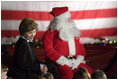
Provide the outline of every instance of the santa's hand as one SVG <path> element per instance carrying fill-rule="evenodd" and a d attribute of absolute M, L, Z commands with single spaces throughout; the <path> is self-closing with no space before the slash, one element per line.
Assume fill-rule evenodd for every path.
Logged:
<path fill-rule="evenodd" d="M 79 63 L 85 62 L 84 59 L 84 57 L 80 55 L 76 57 L 78 58 L 74 60 L 73 61 L 73 65 L 72 70 L 76 68 L 81 64 Z"/>
<path fill-rule="evenodd" d="M 73 70 L 79 66 L 81 62 L 82 61 L 76 59 L 74 60 L 73 61 L 73 65 L 71 69 Z"/>
<path fill-rule="evenodd" d="M 72 65 L 72 61 L 68 60 L 66 57 L 62 56 L 55 62 L 58 64 L 63 65 L 61 66 L 66 65 L 68 66 L 71 67 L 74 65 Z"/>
<path fill-rule="evenodd" d="M 71 69 L 72 70 L 76 69 L 78 66 L 77 65 L 73 65 Z"/>
<path fill-rule="evenodd" d="M 83 59 L 82 63 L 86 64 L 86 61 L 84 60 Z"/>
<path fill-rule="evenodd" d="M 73 65 L 73 61 L 68 59 L 66 63 L 64 63 L 70 67 L 74 66 Z"/>
<path fill-rule="evenodd" d="M 72 70 L 76 69 L 79 65 L 79 62 L 77 66 L 76 63 L 77 62 L 75 62 L 72 67 L 71 70 Z M 86 61 L 84 60 L 80 63 L 86 63 Z"/>

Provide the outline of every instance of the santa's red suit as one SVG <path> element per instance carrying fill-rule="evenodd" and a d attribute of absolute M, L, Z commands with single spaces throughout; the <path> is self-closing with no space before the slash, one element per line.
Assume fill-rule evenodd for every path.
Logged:
<path fill-rule="evenodd" d="M 68 11 L 68 7 L 56 7 L 55 9 L 54 7 L 51 13 L 55 18 L 52 20 L 49 26 L 49 28 L 45 33 L 43 39 L 43 44 L 46 55 L 49 59 L 58 64 L 58 68 L 60 73 L 60 77 L 63 79 L 72 79 L 75 72 L 81 67 L 85 67 L 91 75 L 92 73 L 93 72 L 91 68 L 87 65 L 86 64 L 84 60 L 85 54 L 85 49 L 83 45 L 78 37 L 80 36 L 80 32 L 74 27 L 75 28 L 71 27 L 74 25 L 70 24 L 62 25 L 64 23 L 60 21 L 65 21 L 69 19 L 70 17 L 70 12 Z M 63 27 L 63 28 L 60 26 L 61 24 Z"/>

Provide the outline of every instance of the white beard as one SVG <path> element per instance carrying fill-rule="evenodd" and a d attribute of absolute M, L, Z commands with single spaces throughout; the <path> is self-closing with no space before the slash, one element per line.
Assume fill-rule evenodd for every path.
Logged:
<path fill-rule="evenodd" d="M 61 40 L 68 41 L 71 39 L 74 39 L 74 37 L 78 37 L 76 38 L 80 37 L 80 33 L 81 35 L 80 30 L 77 29 L 75 25 L 74 21 L 72 21 L 70 22 L 61 20 L 53 19 L 50 24 L 48 28 L 51 28 L 51 31 L 55 30 L 59 31 L 59 37 Z"/>

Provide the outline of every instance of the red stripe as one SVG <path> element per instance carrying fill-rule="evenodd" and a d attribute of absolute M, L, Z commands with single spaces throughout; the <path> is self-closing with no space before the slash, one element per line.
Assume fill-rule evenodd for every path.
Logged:
<path fill-rule="evenodd" d="M 18 30 L 1 30 L 1 36 L 4 37 L 15 37 L 19 35 L 20 35 Z M 36 38 L 42 38 L 45 31 L 38 31 L 36 35 Z"/>
<path fill-rule="evenodd" d="M 93 10 L 79 11 L 75 11 L 71 12 L 72 15 L 72 19 L 86 19 L 99 18 L 113 17 L 117 17 L 117 8 L 114 8 L 110 9 L 105 9 L 97 10 Z M 78 15 L 77 16 L 77 14 L 78 14 Z"/>
<path fill-rule="evenodd" d="M 28 17 L 36 20 L 49 20 L 53 17 L 48 13 L 50 12 L 46 12 L 34 11 L 21 11 L 7 10 L 2 10 L 1 13 L 2 16 L 1 17 L 2 20 L 6 19 L 15 20 L 20 20 L 24 18 L 24 17 Z"/>
<path fill-rule="evenodd" d="M 86 30 L 81 30 L 81 35 L 82 33 L 81 37 L 98 37 L 109 36 L 113 36 L 117 35 L 117 28 L 108 28 L 104 29 L 100 29 Z"/>
<path fill-rule="evenodd" d="M 113 36 L 117 35 L 117 28 L 110 28 L 106 29 L 101 29 L 87 30 L 81 30 L 81 35 L 82 33 L 81 37 L 96 37 L 109 36 Z M 2 30 L 1 33 L 2 33 L 2 37 L 12 37 L 13 36 L 14 37 L 20 34 L 18 33 L 20 32 L 13 30 Z M 37 38 L 42 38 L 45 31 L 38 31 L 36 37 Z"/>
<path fill-rule="evenodd" d="M 20 20 L 24 18 L 24 17 L 28 17 L 36 20 L 51 20 L 53 18 L 49 13 L 49 12 L 34 11 L 24 11 L 10 10 L 2 10 L 1 13 L 1 19 L 3 20 L 7 19 L 10 20 L 8 19 L 13 20 Z M 113 17 L 117 17 L 117 8 L 113 8 L 111 9 L 106 9 L 92 10 L 78 11 L 71 11 L 72 19 L 85 19 L 98 18 Z"/>

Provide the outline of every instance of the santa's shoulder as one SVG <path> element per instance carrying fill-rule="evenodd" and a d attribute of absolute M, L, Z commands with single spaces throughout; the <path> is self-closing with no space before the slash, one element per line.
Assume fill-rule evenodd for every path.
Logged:
<path fill-rule="evenodd" d="M 59 31 L 55 30 L 51 31 L 51 29 L 47 29 L 49 30 L 45 31 L 44 35 L 55 35 L 59 33 Z"/>

